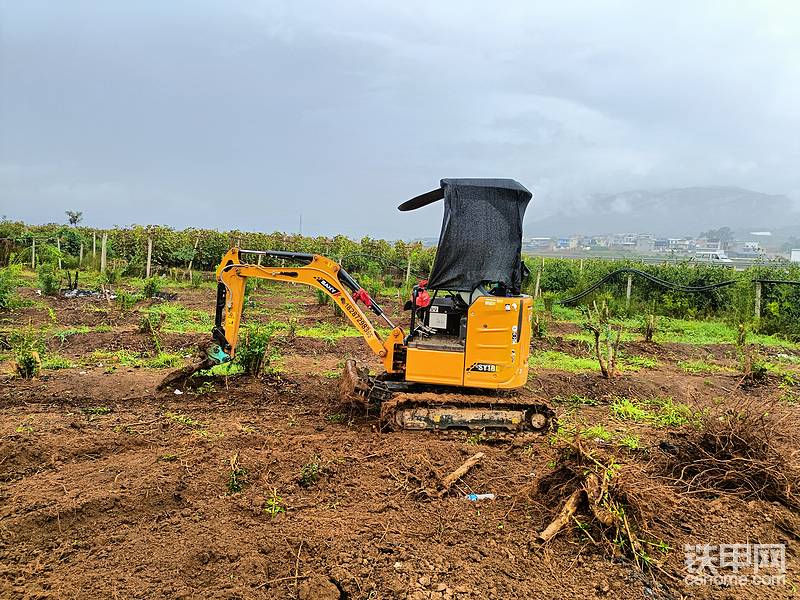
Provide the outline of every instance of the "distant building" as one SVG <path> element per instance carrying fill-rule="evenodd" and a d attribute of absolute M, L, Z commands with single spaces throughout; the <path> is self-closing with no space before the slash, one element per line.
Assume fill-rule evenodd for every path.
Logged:
<path fill-rule="evenodd" d="M 669 240 L 664 238 L 658 238 L 654 240 L 654 245 L 653 249 L 657 252 L 668 252 L 670 248 L 669 245 Z"/>
<path fill-rule="evenodd" d="M 636 248 L 638 235 L 627 233 L 625 234 L 613 234 L 611 241 L 611 248 L 618 250 L 632 250 Z"/>
<path fill-rule="evenodd" d="M 523 239 L 523 247 L 527 250 L 552 250 L 554 246 L 554 242 L 552 238 L 548 237 L 532 237 Z"/>
<path fill-rule="evenodd" d="M 722 243 L 719 239 L 699 238 L 694 240 L 693 244 L 695 251 L 712 252 L 719 251 L 724 249 Z"/>
<path fill-rule="evenodd" d="M 651 252 L 655 250 L 655 239 L 653 235 L 646 234 L 642 234 L 637 236 L 636 243 L 635 247 L 637 251 L 642 252 Z"/>
<path fill-rule="evenodd" d="M 791 256 L 790 258 L 791 262 L 800 263 L 800 249 L 794 249 L 792 250 L 791 251 Z"/>
<path fill-rule="evenodd" d="M 668 241 L 669 244 L 668 249 L 671 251 L 682 253 L 686 253 L 690 251 L 691 245 L 691 241 L 687 239 L 679 238 L 670 238 Z"/>
<path fill-rule="evenodd" d="M 574 249 L 578 247 L 579 241 L 577 237 L 570 237 L 568 238 L 559 238 L 557 244 L 556 248 L 561 250 Z"/>

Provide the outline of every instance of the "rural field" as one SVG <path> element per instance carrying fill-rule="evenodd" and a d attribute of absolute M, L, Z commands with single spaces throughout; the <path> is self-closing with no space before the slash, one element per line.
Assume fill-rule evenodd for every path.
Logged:
<path fill-rule="evenodd" d="M 579 309 L 539 307 L 526 394 L 552 402 L 558 426 L 540 434 L 381 431 L 375 415 L 355 411 L 338 399 L 338 378 L 345 359 L 357 358 L 376 370 L 381 366 L 352 328 L 308 287 L 262 283 L 250 291 L 245 321 L 270 333 L 266 365 L 259 378 L 243 373 L 236 364 L 194 377 L 180 393 L 155 388 L 167 372 L 188 362 L 211 328 L 216 287 L 209 281 L 191 285 L 165 279 L 142 295 L 143 280 L 125 279 L 111 286 L 116 296 L 42 296 L 33 273 L 20 272 L 15 305 L 0 312 L 2 387 L 0 391 L 0 596 L 6 598 L 434 598 L 792 598 L 800 576 L 795 549 L 800 538 L 798 440 L 800 409 L 800 345 L 765 335 L 746 337 L 719 321 L 660 319 L 651 342 L 644 342 L 637 319 L 622 319 L 617 376 L 603 378 Z M 786 579 L 775 586 L 692 586 L 685 583 L 684 544 L 786 544 Z M 537 538 L 590 478 L 601 485 L 602 498 L 587 493 L 556 536 L 545 544 Z M 485 457 L 444 493 L 436 491 L 441 479 L 479 451 Z M 30 380 L 18 376 L 19 361 L 36 351 L 42 371 Z M 395 322 L 406 323 L 398 294 L 380 300 Z M 468 493 L 495 494 L 494 500 L 468 501 Z"/>

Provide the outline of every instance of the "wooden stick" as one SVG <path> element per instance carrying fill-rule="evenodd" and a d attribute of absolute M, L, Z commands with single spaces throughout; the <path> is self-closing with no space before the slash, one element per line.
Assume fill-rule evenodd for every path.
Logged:
<path fill-rule="evenodd" d="M 441 488 L 438 495 L 442 496 L 447 493 L 454 483 L 463 476 L 483 459 L 485 455 L 483 452 L 478 452 L 466 461 L 457 469 L 445 477 L 441 481 Z"/>
<path fill-rule="evenodd" d="M 576 511 L 581 500 L 581 496 L 585 491 L 582 489 L 577 489 L 571 495 L 565 503 L 556 519 L 552 521 L 548 527 L 538 535 L 539 541 L 546 543 L 555 537 L 559 532 L 570 520 Z"/>
<path fill-rule="evenodd" d="M 301 540 L 298 550 L 295 566 L 294 579 L 294 584 L 295 590 L 298 586 L 299 574 L 299 566 L 300 556 L 303 545 L 303 540 Z"/>

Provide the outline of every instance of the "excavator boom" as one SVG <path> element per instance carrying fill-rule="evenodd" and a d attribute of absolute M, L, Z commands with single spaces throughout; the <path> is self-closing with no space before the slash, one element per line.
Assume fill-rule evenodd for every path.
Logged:
<path fill-rule="evenodd" d="M 198 363 L 171 373 L 160 383 L 159 388 L 180 385 L 196 372 L 232 360 L 236 352 L 244 306 L 246 283 L 248 278 L 304 284 L 315 288 L 330 296 L 360 333 L 374 353 L 381 358 L 386 372 L 393 373 L 399 372 L 394 353 L 396 345 L 401 344 L 404 338 L 403 330 L 393 324 L 381 308 L 338 263 L 319 255 L 270 250 L 264 251 L 243 250 L 233 247 L 225 254 L 217 270 L 218 284 L 214 327 L 212 333 L 214 344 L 203 350 L 203 355 Z M 355 301 L 360 301 L 392 328 L 388 336 L 384 340 Z M 243 261 L 243 254 L 275 258 L 294 263 L 303 263 L 298 266 L 264 266 Z M 352 393 L 357 392 L 364 397 L 369 390 L 358 389 L 364 384 L 358 381 L 351 365 L 345 372 L 344 381 L 351 381 Z"/>
<path fill-rule="evenodd" d="M 392 323 L 381 308 L 338 263 L 319 255 L 278 251 L 253 251 L 231 248 L 223 258 L 217 270 L 218 286 L 215 321 L 213 336 L 228 359 L 234 357 L 241 323 L 246 283 L 248 278 L 253 278 L 309 285 L 330 296 L 361 334 L 373 352 L 383 360 L 386 372 L 391 373 L 396 371 L 393 364 L 394 345 L 403 341 L 403 330 Z M 241 254 L 251 254 L 307 263 L 300 266 L 289 266 L 273 267 L 242 262 Z M 360 300 L 375 314 L 386 322 L 392 329 L 386 340 L 382 338 L 357 304 L 356 299 Z"/>

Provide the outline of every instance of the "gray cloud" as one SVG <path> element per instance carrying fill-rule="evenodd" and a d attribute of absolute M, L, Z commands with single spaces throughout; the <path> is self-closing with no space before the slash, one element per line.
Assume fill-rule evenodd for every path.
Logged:
<path fill-rule="evenodd" d="M 528 220 L 587 209 L 594 195 L 630 189 L 719 184 L 787 194 L 799 202 L 800 116 L 795 106 L 800 90 L 800 10 L 795 3 L 551 3 L 511 2 L 499 7 L 477 2 L 332 3 L 320 2 L 7 2 L 0 0 L 0 214 L 32 221 L 62 220 L 64 208 L 83 209 L 88 222 L 99 226 L 139 223 L 296 230 L 302 212 L 305 232 L 394 237 L 436 234 L 440 220 L 437 208 L 404 215 L 394 209 L 401 200 L 436 186 L 440 176 L 506 176 L 520 179 L 537 196 Z"/>

